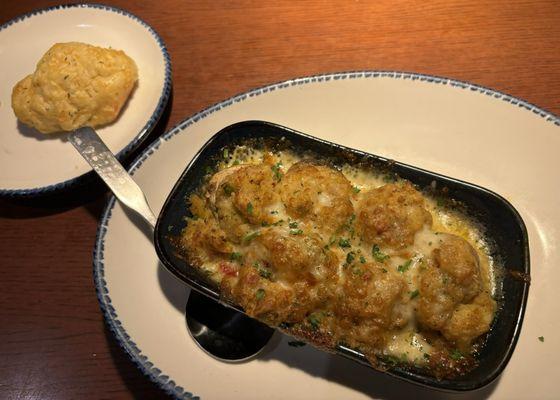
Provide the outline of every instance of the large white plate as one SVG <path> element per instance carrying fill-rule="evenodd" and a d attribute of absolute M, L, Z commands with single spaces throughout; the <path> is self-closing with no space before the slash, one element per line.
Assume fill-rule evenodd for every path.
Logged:
<path fill-rule="evenodd" d="M 297 79 L 256 90 L 216 105 L 186 120 L 154 144 L 140 157 L 132 168 L 136 180 L 145 191 L 154 210 L 159 210 L 175 181 L 197 151 L 211 135 L 231 123 L 251 119 L 272 121 L 303 132 L 484 186 L 505 196 L 521 213 L 529 231 L 532 271 L 532 283 L 521 336 L 509 365 L 497 382 L 478 392 L 453 396 L 511 399 L 557 397 L 557 382 L 551 377 L 560 376 L 560 365 L 555 356 L 560 353 L 560 290 L 560 275 L 557 270 L 560 263 L 560 219 L 558 173 L 559 169 L 560 123 L 558 118 L 527 103 L 484 88 L 446 79 L 411 74 L 364 72 Z M 94 269 L 100 303 L 110 326 L 118 340 L 144 373 L 168 392 L 180 398 L 190 398 L 191 394 L 211 399 L 338 399 L 389 398 L 435 398 L 447 396 L 388 377 L 340 357 L 326 354 L 309 347 L 291 348 L 286 339 L 278 336 L 267 352 L 251 362 L 236 364 L 218 362 L 201 352 L 188 335 L 183 315 L 188 290 L 162 270 L 150 241 L 112 199 L 105 210 L 96 241 Z"/>
<path fill-rule="evenodd" d="M 0 58 L 2 62 L 2 71 L 0 75 L 0 121 L 2 125 L 0 132 L 0 196 L 27 196 L 56 191 L 83 182 L 83 177 L 91 168 L 62 134 L 44 135 L 34 130 L 19 126 L 11 107 L 11 95 L 13 86 L 28 74 L 32 73 L 41 56 L 55 43 L 75 41 L 123 50 L 136 62 L 139 74 L 138 84 L 122 113 L 115 123 L 97 130 L 99 134 L 111 150 L 121 158 L 136 148 L 156 124 L 168 100 L 171 83 L 170 60 L 163 41 L 151 27 L 137 17 L 123 10 L 103 5 L 79 4 L 52 7 L 23 15 L 0 26 Z"/>

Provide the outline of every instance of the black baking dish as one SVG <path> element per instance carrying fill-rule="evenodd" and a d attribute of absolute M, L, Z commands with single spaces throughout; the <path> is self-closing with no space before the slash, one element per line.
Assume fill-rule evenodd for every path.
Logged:
<path fill-rule="evenodd" d="M 173 237 L 177 237 L 186 225 L 186 218 L 189 214 L 187 199 L 200 185 L 222 156 L 224 149 L 249 142 L 262 143 L 269 147 L 288 145 L 297 150 L 308 150 L 330 161 L 338 162 L 359 163 L 377 168 L 388 174 L 395 174 L 410 181 L 422 189 L 436 190 L 457 202 L 485 228 L 486 235 L 493 244 L 493 256 L 500 260 L 505 269 L 499 288 L 499 310 L 479 356 L 479 365 L 467 374 L 453 379 L 438 379 L 429 375 L 399 367 L 389 367 L 386 374 L 431 388 L 448 391 L 465 391 L 478 389 L 492 382 L 504 369 L 512 354 L 520 333 L 529 287 L 530 266 L 528 240 L 525 225 L 518 212 L 502 197 L 484 188 L 398 162 L 322 140 L 275 124 L 259 121 L 245 121 L 226 127 L 210 138 L 187 166 L 168 197 L 159 216 L 155 231 L 155 242 L 157 253 L 163 264 L 178 278 L 200 292 L 216 300 L 221 301 L 218 288 L 176 253 Z M 361 363 L 370 365 L 363 354 L 339 345 L 337 353 Z M 235 304 L 226 304 L 240 310 Z"/>

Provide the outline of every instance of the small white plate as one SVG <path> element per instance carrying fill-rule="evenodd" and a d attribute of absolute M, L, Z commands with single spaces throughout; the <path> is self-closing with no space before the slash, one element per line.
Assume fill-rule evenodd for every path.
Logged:
<path fill-rule="evenodd" d="M 557 397 L 557 383 L 553 376 L 560 376 L 560 365 L 554 355 L 560 354 L 560 274 L 557 267 L 560 263 L 560 219 L 558 173 L 560 169 L 560 121 L 557 117 L 521 100 L 475 85 L 422 75 L 388 72 L 358 72 L 298 79 L 258 89 L 225 101 L 186 120 L 148 148 L 131 169 L 155 211 L 159 211 L 176 180 L 196 152 L 215 133 L 231 123 L 253 119 L 271 121 L 312 135 L 484 186 L 506 197 L 522 215 L 528 229 L 531 255 L 531 287 L 521 335 L 511 360 L 499 380 L 480 391 L 454 395 L 453 398 L 545 399 Z M 289 339 L 278 335 L 266 351 L 253 361 L 237 364 L 227 364 L 214 360 L 199 349 L 188 334 L 184 318 L 184 310 L 188 289 L 179 283 L 160 266 L 151 242 L 133 223 L 114 198 L 108 204 L 99 227 L 94 256 L 94 275 L 100 303 L 108 323 L 121 345 L 143 372 L 167 392 L 178 398 L 189 398 L 195 395 L 210 399 L 284 399 L 447 398 L 451 395 L 421 388 L 387 376 L 338 356 L 330 355 L 307 346 L 298 349 L 288 346 Z"/>
<path fill-rule="evenodd" d="M 64 140 L 64 135 L 44 135 L 32 129 L 20 127 L 11 107 L 11 90 L 17 82 L 34 71 L 37 63 L 43 54 L 55 43 L 75 41 L 122 50 L 136 62 L 139 74 L 138 84 L 121 115 L 116 122 L 97 131 L 111 150 L 121 159 L 135 149 L 153 128 L 161 115 L 169 98 L 171 83 L 170 59 L 163 41 L 151 27 L 137 17 L 123 10 L 103 5 L 79 4 L 52 7 L 23 15 L 0 26 L 0 58 L 4 60 L 0 77 L 0 121 L 2 125 L 0 132 L 0 196 L 30 196 L 53 192 L 79 183 L 91 169 L 70 143 Z"/>

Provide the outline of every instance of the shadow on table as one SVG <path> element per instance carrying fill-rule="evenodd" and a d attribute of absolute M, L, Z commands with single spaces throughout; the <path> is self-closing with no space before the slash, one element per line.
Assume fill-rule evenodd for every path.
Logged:
<path fill-rule="evenodd" d="M 104 196 L 109 191 L 104 182 L 95 173 L 88 173 L 80 183 L 58 190 L 53 193 L 45 193 L 26 196 L 5 197 L 0 199 L 0 217 L 17 219 L 24 218 L 35 218 L 57 214 L 82 205 L 96 201 Z M 151 143 L 156 139 L 165 133 L 170 116 L 173 99 L 173 91 L 171 91 L 169 100 L 158 122 L 139 147 L 128 155 L 122 163 L 128 169 L 132 162 Z"/>

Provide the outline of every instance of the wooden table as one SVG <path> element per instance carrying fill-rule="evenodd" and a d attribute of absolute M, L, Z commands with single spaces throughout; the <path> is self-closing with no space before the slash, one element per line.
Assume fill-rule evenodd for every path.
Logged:
<path fill-rule="evenodd" d="M 186 117 L 216 102 L 252 88 L 295 77 L 337 71 L 360 70 L 393 70 L 417 72 L 465 80 L 493 88 L 524 99 L 556 114 L 560 114 L 560 1 L 508 1 L 422 1 L 412 2 L 390 1 L 264 1 L 220 2 L 165 0 L 150 2 L 120 0 L 109 3 L 128 10 L 143 19 L 157 30 L 166 43 L 172 59 L 174 92 L 171 112 L 151 137 L 159 135 Z M 0 201 L 0 398 L 15 399 L 136 398 L 164 398 L 164 394 L 139 372 L 118 345 L 104 324 L 92 281 L 92 251 L 98 220 L 107 197 L 103 189 L 91 192 L 70 203 L 26 204 Z M 21 13 L 56 4 L 50 1 L 2 0 L 0 7 L 0 25 Z"/>

